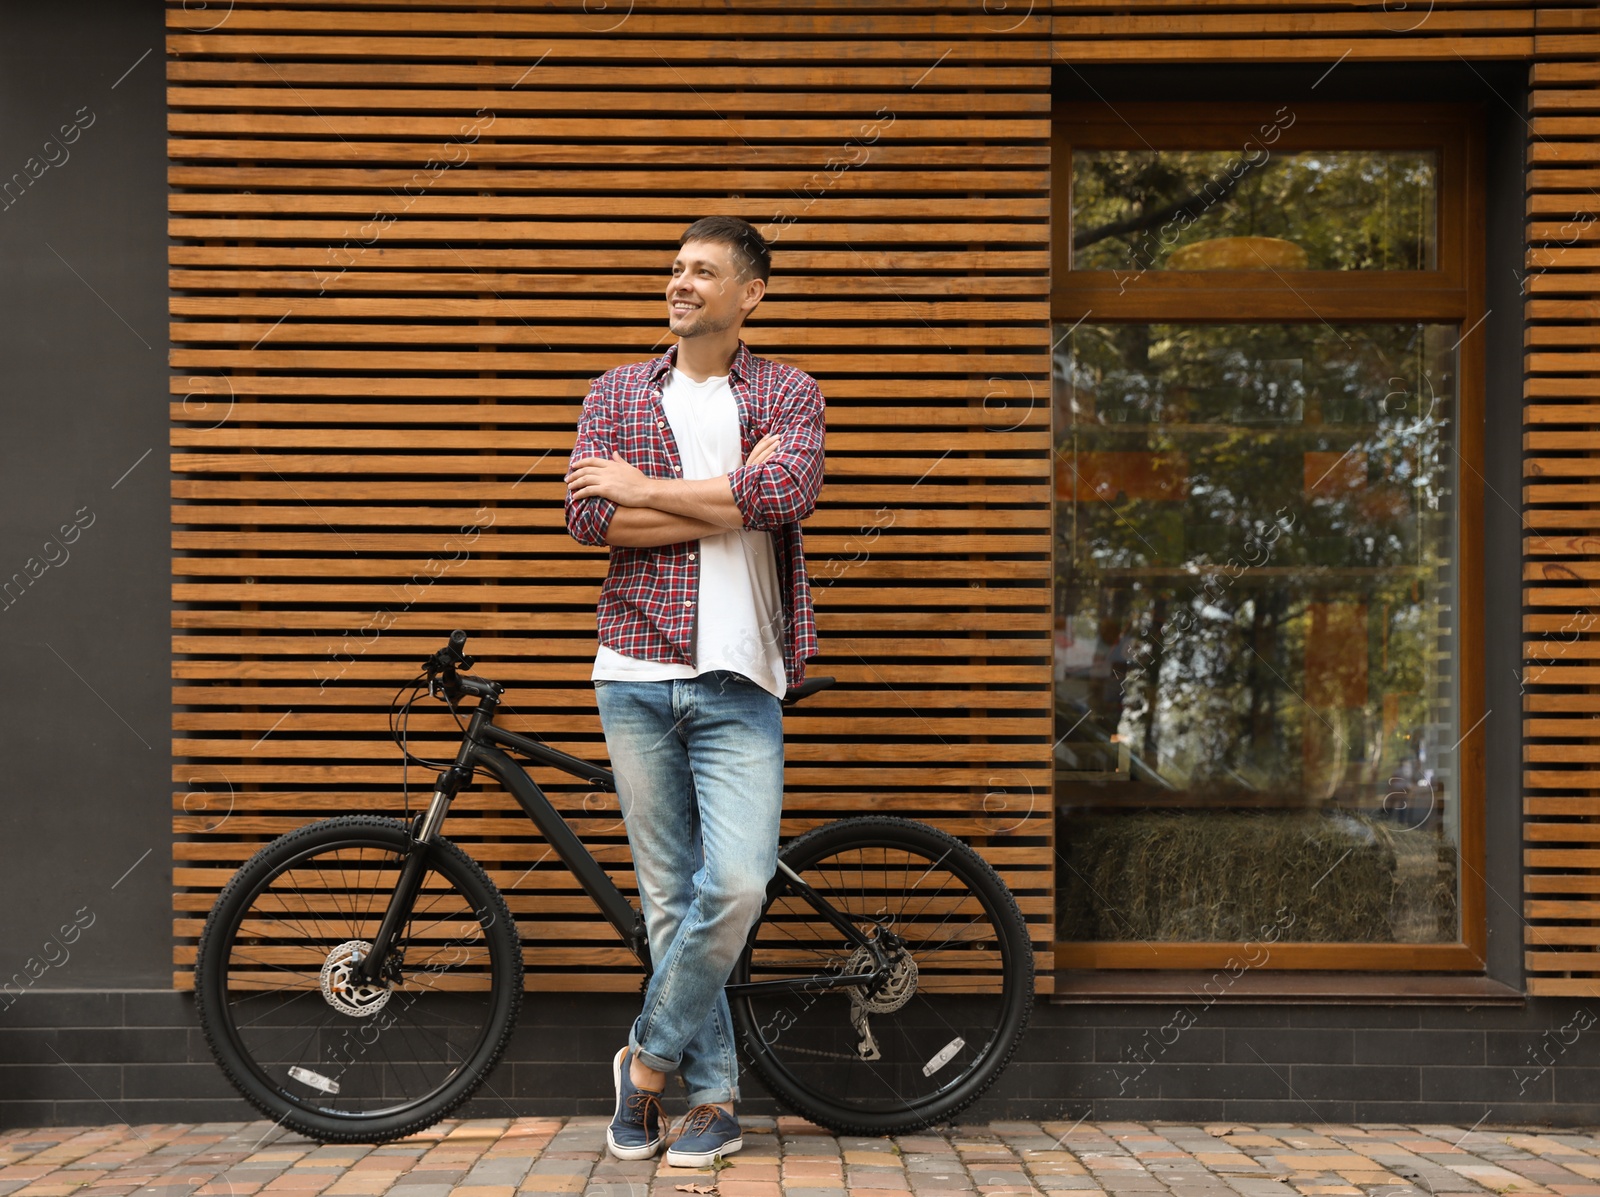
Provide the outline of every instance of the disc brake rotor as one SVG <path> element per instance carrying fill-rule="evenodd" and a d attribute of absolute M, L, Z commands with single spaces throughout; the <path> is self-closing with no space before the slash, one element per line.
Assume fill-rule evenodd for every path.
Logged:
<path fill-rule="evenodd" d="M 848 990 L 853 1005 L 869 1013 L 890 1013 L 903 1007 L 917 992 L 918 968 L 909 953 L 904 952 L 891 961 L 887 978 L 870 997 L 865 986 L 853 987 Z M 857 949 L 848 962 L 847 969 L 850 974 L 869 972 L 875 968 L 876 962 L 870 950 L 864 946 Z"/>
<path fill-rule="evenodd" d="M 355 968 L 366 956 L 370 949 L 370 944 L 360 941 L 347 941 L 334 948 L 329 954 L 321 970 L 321 989 L 328 1004 L 343 1013 L 356 1017 L 371 1017 L 387 1004 L 392 992 L 387 986 L 355 982 L 353 975 Z"/>

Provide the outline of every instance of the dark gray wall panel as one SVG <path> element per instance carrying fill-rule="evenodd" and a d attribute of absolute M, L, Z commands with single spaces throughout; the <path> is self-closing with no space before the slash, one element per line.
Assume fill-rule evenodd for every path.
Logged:
<path fill-rule="evenodd" d="M 163 14 L 159 3 L 7 4 L 0 22 L 0 258 L 7 271 L 1 298 L 0 577 L 0 652 L 5 660 L 0 702 L 8 774 L 0 822 L 0 985 L 57 961 L 33 981 L 38 986 L 104 987 L 170 985 L 170 736 L 164 98 Z"/>

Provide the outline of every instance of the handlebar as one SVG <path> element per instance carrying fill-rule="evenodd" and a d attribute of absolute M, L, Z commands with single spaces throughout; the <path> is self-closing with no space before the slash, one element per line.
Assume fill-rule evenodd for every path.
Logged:
<path fill-rule="evenodd" d="M 429 680 L 429 696 L 435 696 L 435 686 L 451 701 L 462 696 L 498 698 L 504 689 L 499 683 L 458 671 L 472 669 L 476 659 L 463 654 L 467 638 L 466 632 L 458 629 L 450 634 L 447 645 L 426 660 L 422 666 Z M 782 700 L 784 706 L 789 706 L 814 693 L 835 684 L 834 677 L 815 677 L 789 689 Z"/>
<path fill-rule="evenodd" d="M 498 698 L 503 689 L 498 683 L 457 671 L 471 669 L 476 661 L 462 652 L 467 640 L 466 632 L 458 629 L 451 633 L 446 646 L 429 657 L 423 664 L 423 669 L 429 680 L 429 693 L 433 696 L 436 685 L 446 698 L 452 701 L 462 696 Z"/>

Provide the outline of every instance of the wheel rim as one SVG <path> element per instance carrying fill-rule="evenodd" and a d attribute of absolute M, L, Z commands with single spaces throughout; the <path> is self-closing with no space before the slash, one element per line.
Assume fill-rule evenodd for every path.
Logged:
<path fill-rule="evenodd" d="M 243 1064 L 289 1108 L 337 1119 L 372 1120 L 404 1114 L 462 1083 L 492 1033 L 497 998 L 492 989 L 492 941 L 486 931 L 495 915 L 478 910 L 451 861 L 437 858 L 425 877 L 400 953 L 390 953 L 384 1000 L 338 1001 L 340 979 L 348 977 L 349 958 L 371 945 L 405 858 L 393 843 L 373 837 L 309 847 L 271 875 L 244 900 L 227 931 L 219 973 L 213 979 L 224 1032 Z"/>
<path fill-rule="evenodd" d="M 821 850 L 803 864 L 790 861 L 807 883 L 862 931 L 879 926 L 892 944 L 890 978 L 872 995 L 839 988 L 741 997 L 757 1064 L 779 1082 L 823 1105 L 862 1115 L 890 1115 L 956 1103 L 984 1073 L 1011 1015 L 1005 982 L 1015 963 L 998 914 L 976 884 L 969 861 L 954 852 L 886 838 Z M 776 897 L 753 935 L 738 978 L 754 982 L 811 975 L 855 975 L 864 953 L 802 900 L 787 894 Z M 862 1030 L 855 1017 L 863 1009 L 879 1059 L 861 1059 Z"/>

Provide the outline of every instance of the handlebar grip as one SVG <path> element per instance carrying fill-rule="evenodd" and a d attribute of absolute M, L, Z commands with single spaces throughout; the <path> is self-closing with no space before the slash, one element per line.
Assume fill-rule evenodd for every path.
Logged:
<path fill-rule="evenodd" d="M 449 639 L 450 646 L 459 652 L 464 646 L 467 640 L 467 634 L 462 630 L 457 629 L 451 633 Z"/>

